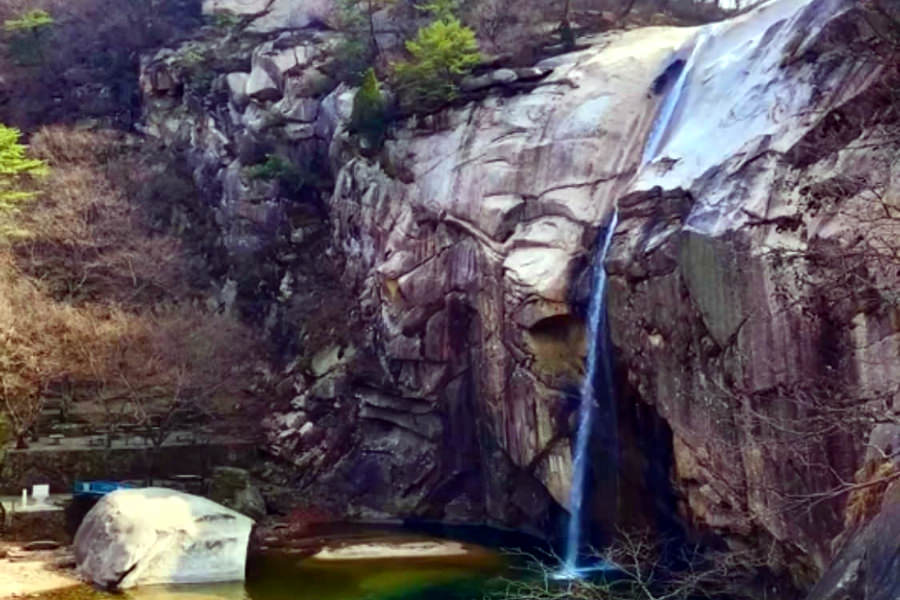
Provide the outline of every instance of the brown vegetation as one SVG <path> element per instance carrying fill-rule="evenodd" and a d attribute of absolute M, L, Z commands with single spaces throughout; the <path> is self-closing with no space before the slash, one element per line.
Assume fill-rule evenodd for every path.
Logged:
<path fill-rule="evenodd" d="M 0 241 L 0 396 L 21 445 L 48 397 L 60 397 L 84 418 L 112 429 L 122 423 L 159 427 L 163 433 L 191 418 L 198 422 L 214 417 L 223 425 L 241 404 L 261 352 L 251 333 L 236 319 L 206 305 L 205 275 L 191 265 L 191 253 L 176 237 L 152 227 L 146 211 L 123 192 L 136 184 L 116 178 L 127 174 L 141 179 L 144 156 L 129 148 L 128 140 L 119 134 L 54 128 L 41 130 L 32 140 L 32 152 L 50 162 L 51 175 L 41 182 L 38 198 L 17 214 L 8 216 L 17 233 Z"/>

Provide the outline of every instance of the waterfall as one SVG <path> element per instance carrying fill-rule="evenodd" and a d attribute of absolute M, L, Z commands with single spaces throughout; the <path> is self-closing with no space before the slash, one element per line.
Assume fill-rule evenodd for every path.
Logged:
<path fill-rule="evenodd" d="M 692 71 L 698 55 L 709 37 L 708 30 L 704 28 L 698 32 L 689 55 L 676 79 L 675 83 L 667 93 L 651 128 L 643 153 L 641 163 L 641 168 L 654 160 L 663 143 L 670 124 L 685 90 L 686 83 Z"/>
<path fill-rule="evenodd" d="M 579 421 L 575 440 L 573 473 L 570 495 L 570 514 L 566 542 L 565 561 L 561 575 L 566 578 L 578 577 L 578 555 L 581 545 L 582 514 L 588 463 L 588 444 L 597 407 L 597 383 L 598 367 L 603 385 L 601 392 L 607 394 L 607 401 L 612 402 L 613 396 L 611 359 L 607 341 L 606 291 L 607 277 L 604 264 L 618 220 L 618 214 L 615 209 L 605 232 L 603 242 L 597 249 L 588 318 L 588 344 L 586 368 L 580 391 Z"/>

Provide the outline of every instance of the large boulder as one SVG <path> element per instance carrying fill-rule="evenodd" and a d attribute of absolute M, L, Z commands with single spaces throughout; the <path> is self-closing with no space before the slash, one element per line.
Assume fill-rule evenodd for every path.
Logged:
<path fill-rule="evenodd" d="M 254 520 L 207 499 L 165 488 L 147 488 L 115 491 L 102 498 L 87 515 L 78 530 L 74 544 L 78 571 L 81 576 L 99 586 L 109 589 L 134 587 L 140 585 L 180 583 L 203 583 L 244 580 L 248 540 Z"/>
<path fill-rule="evenodd" d="M 203 0 L 202 9 L 204 14 L 231 13 L 241 16 L 260 15 L 249 24 L 249 31 L 260 33 L 268 33 L 281 30 L 307 27 L 318 24 L 336 24 L 333 0 L 275 0 L 271 3 L 267 0 Z"/>

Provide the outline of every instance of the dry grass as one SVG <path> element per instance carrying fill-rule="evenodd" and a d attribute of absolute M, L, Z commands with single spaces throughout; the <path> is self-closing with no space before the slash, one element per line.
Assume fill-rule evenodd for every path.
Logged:
<path fill-rule="evenodd" d="M 851 531 L 866 523 L 879 513 L 884 495 L 890 483 L 898 477 L 898 470 L 892 459 L 880 460 L 869 460 L 855 475 L 856 483 L 863 484 L 849 494 L 845 511 L 845 529 Z"/>
<path fill-rule="evenodd" d="M 119 135 L 55 128 L 42 130 L 32 138 L 32 152 L 50 162 L 51 170 L 37 199 L 16 214 L 4 216 L 20 233 L 0 241 L 0 397 L 20 438 L 33 423 L 47 397 L 65 389 L 74 402 L 90 405 L 97 420 L 143 423 L 173 417 L 188 406 L 193 413 L 219 416 L 234 404 L 252 378 L 252 366 L 261 352 L 253 335 L 234 318 L 206 309 L 203 291 L 192 285 L 187 252 L 179 240 L 149 228 L 142 210 L 125 195 L 128 184 L 110 177 L 110 173 L 140 172 L 138 156 L 126 148 Z"/>
<path fill-rule="evenodd" d="M 40 129 L 30 140 L 30 151 L 34 155 L 53 164 L 69 166 L 80 165 L 84 166 L 88 165 L 99 166 L 105 165 L 117 152 L 117 145 L 122 143 L 123 135 L 117 132 L 103 130 L 99 131 L 86 130 L 60 126 L 53 126 Z"/>
<path fill-rule="evenodd" d="M 115 302 L 129 306 L 186 295 L 190 284 L 183 251 L 178 239 L 154 234 L 145 223 L 140 207 L 126 198 L 121 183 L 108 177 L 107 166 L 133 160 L 127 152 L 117 155 L 116 150 L 124 145 L 121 137 L 108 133 L 94 133 L 57 127 L 41 129 L 31 140 L 31 151 L 54 167 L 49 176 L 42 181 L 40 199 L 18 215 L 16 224 L 22 232 L 14 242 L 12 250 L 22 271 L 30 277 L 43 281 L 52 296 L 72 302 Z"/>

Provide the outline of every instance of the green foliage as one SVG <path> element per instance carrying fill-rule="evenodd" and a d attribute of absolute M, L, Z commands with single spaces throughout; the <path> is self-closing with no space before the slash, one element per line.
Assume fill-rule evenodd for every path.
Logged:
<path fill-rule="evenodd" d="M 252 180 L 277 181 L 284 190 L 294 195 L 298 194 L 308 185 L 316 185 L 315 179 L 309 172 L 294 164 L 290 160 L 275 154 L 269 154 L 265 161 L 245 168 L 245 175 Z"/>
<path fill-rule="evenodd" d="M 54 22 L 53 18 L 47 11 L 38 9 L 29 11 L 23 14 L 19 18 L 6 20 L 3 24 L 3 28 L 7 35 L 8 49 L 11 58 L 20 65 L 31 66 L 37 65 L 43 62 L 46 39 Z"/>
<path fill-rule="evenodd" d="M 26 12 L 17 19 L 9 19 L 4 22 L 4 30 L 8 32 L 26 32 L 30 33 L 53 24 L 54 20 L 47 11 L 39 9 Z"/>
<path fill-rule="evenodd" d="M 211 58 L 203 54 L 194 47 L 188 47 L 181 50 L 175 59 L 175 64 L 180 71 L 187 89 L 201 96 L 209 93 L 216 75 Z"/>
<path fill-rule="evenodd" d="M 338 7 L 338 17 L 342 29 L 351 32 L 358 32 L 363 30 L 366 24 L 367 16 L 364 11 L 364 0 L 341 0 Z"/>
<path fill-rule="evenodd" d="M 334 77 L 354 87 L 360 85 L 367 69 L 372 63 L 372 54 L 370 48 L 357 38 L 345 37 L 336 47 L 334 51 Z"/>
<path fill-rule="evenodd" d="M 34 196 L 34 192 L 22 189 L 25 180 L 31 177 L 42 176 L 48 174 L 48 168 L 45 162 L 40 160 L 29 158 L 26 153 L 27 148 L 19 142 L 21 132 L 17 129 L 0 125 L 0 212 L 14 210 L 24 201 Z"/>
<path fill-rule="evenodd" d="M 397 85 L 403 104 L 409 107 L 433 108 L 458 96 L 458 81 L 482 60 L 473 29 L 465 26 L 455 16 L 444 19 L 439 19 L 419 30 L 415 39 L 406 42 L 406 48 L 413 58 L 409 61 L 394 64 Z"/>
<path fill-rule="evenodd" d="M 351 117 L 351 130 L 356 131 L 366 143 L 370 149 L 378 149 L 382 146 L 387 125 L 387 105 L 380 88 L 376 74 L 373 68 L 369 68 L 366 72 L 361 86 L 355 95 Z"/>
<path fill-rule="evenodd" d="M 427 13 L 437 20 L 449 20 L 453 18 L 458 14 L 459 8 L 459 0 L 429 0 L 431 1 L 416 5 L 417 9 Z"/>
<path fill-rule="evenodd" d="M 208 23 L 214 27 L 214 28 L 226 31 L 233 29 L 241 22 L 240 16 L 228 10 L 221 10 L 213 13 L 207 17 Z"/>

